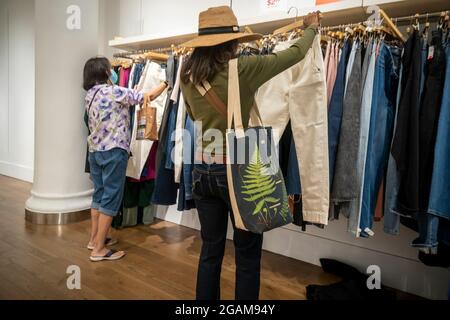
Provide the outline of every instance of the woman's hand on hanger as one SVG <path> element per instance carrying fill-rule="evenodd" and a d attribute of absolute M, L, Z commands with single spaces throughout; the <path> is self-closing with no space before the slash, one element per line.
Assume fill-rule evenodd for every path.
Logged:
<path fill-rule="evenodd" d="M 164 91 L 167 88 L 168 84 L 165 80 L 164 82 L 161 82 L 161 84 L 153 88 L 147 93 L 143 96 L 150 101 L 152 101 L 159 97 Z"/>
<path fill-rule="evenodd" d="M 305 27 L 313 26 L 318 27 L 320 24 L 321 19 L 321 15 L 320 11 L 316 11 L 311 13 L 310 13 L 303 19 L 303 23 Z"/>

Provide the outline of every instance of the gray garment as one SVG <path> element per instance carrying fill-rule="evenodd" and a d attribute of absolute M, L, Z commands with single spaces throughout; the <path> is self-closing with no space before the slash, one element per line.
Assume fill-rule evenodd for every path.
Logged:
<path fill-rule="evenodd" d="M 345 96 L 347 91 L 349 80 L 352 75 L 353 65 L 355 61 L 356 53 L 357 49 L 360 48 L 360 43 L 357 41 L 353 41 L 352 46 L 351 52 L 349 56 L 349 59 L 347 64 L 346 75 L 344 93 L 344 98 Z"/>
<path fill-rule="evenodd" d="M 123 218 L 121 227 L 123 227 L 136 226 L 138 222 L 138 207 L 133 207 L 135 208 L 123 208 Z"/>
<path fill-rule="evenodd" d="M 359 180 L 355 169 L 357 165 L 359 149 L 360 123 L 362 92 L 362 69 L 361 62 L 362 58 L 361 47 L 360 43 L 355 43 L 356 48 L 353 66 L 348 82 L 346 95 L 344 97 L 342 121 L 337 154 L 334 177 L 331 196 L 335 205 L 341 202 L 346 202 L 357 198 L 360 192 L 358 185 Z"/>
<path fill-rule="evenodd" d="M 361 195 L 359 194 L 356 198 L 345 203 L 341 203 L 340 208 L 341 213 L 349 218 L 348 223 L 348 232 L 349 232 L 359 238 L 359 219 L 360 215 Z M 365 90 L 371 90 L 373 86 L 373 68 L 370 68 L 372 56 L 372 51 L 374 50 L 374 46 L 373 41 L 369 41 L 367 45 L 365 55 L 363 60 L 361 76 L 361 95 L 363 96 Z M 362 190 L 362 186 L 363 174 L 364 174 L 361 170 L 357 170 L 358 181 L 357 184 L 358 189 Z M 362 152 L 361 147 L 361 139 L 358 144 L 358 153 Z M 360 123 L 360 140 L 361 138 L 361 121 Z M 369 80 L 369 83 L 366 88 L 366 80 Z M 367 116 L 363 117 L 365 118 L 360 118 L 360 121 L 367 118 Z M 361 108 L 364 106 L 361 100 Z M 360 158 L 360 155 L 357 157 Z"/>
<path fill-rule="evenodd" d="M 125 227 L 136 226 L 138 223 L 138 207 L 134 207 L 132 208 L 124 208 L 123 211 L 123 219 L 121 227 Z M 142 221 L 144 225 L 147 225 L 153 223 L 156 213 L 157 206 L 155 205 L 150 205 L 144 208 L 143 209 L 143 214 Z"/>
<path fill-rule="evenodd" d="M 156 214 L 157 209 L 157 205 L 149 205 L 143 209 L 143 224 L 145 225 L 152 224 L 154 221 Z"/>
<path fill-rule="evenodd" d="M 364 85 L 366 80 L 370 62 L 371 55 L 373 48 L 373 42 L 374 41 L 370 40 L 367 45 L 367 46 L 362 67 L 361 80 L 362 78 L 363 83 L 361 88 L 364 89 Z"/>

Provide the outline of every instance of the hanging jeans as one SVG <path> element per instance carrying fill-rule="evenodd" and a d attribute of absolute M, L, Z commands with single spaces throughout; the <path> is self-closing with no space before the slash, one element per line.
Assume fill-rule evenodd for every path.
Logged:
<path fill-rule="evenodd" d="M 386 180 L 385 194 L 384 215 L 384 232 L 395 235 L 399 234 L 400 226 L 400 215 L 395 210 L 397 203 L 400 181 L 400 172 L 396 161 L 391 150 L 389 158 Z M 402 89 L 405 88 L 408 77 L 408 71 L 411 67 L 408 63 L 414 62 L 411 56 L 413 48 L 408 45 L 411 45 L 412 38 L 407 42 L 409 42 L 402 58 L 402 63 L 400 76 L 401 80 L 399 83 L 397 97 L 396 117 L 395 122 L 395 132 L 397 129 L 397 122 L 399 106 L 403 92 Z M 420 70 L 421 70 L 420 76 L 419 97 L 421 97 L 424 89 L 426 72 L 426 63 L 428 52 L 428 47 L 427 42 L 422 40 L 421 43 Z M 403 66 L 406 62 L 407 66 Z"/>
<path fill-rule="evenodd" d="M 265 83 L 259 90 L 256 96 L 256 101 L 259 108 L 264 125 L 272 127 L 277 145 L 290 119 L 298 160 L 302 190 L 303 212 L 305 221 L 327 225 L 328 220 L 329 198 L 329 168 L 328 164 L 326 87 L 324 69 L 324 64 L 320 44 L 320 36 L 316 36 L 312 47 L 302 61 Z M 285 42 L 277 45 L 275 52 L 288 48 L 292 42 Z"/>
<path fill-rule="evenodd" d="M 381 43 L 376 64 L 372 101 L 368 142 L 366 161 L 364 175 L 363 191 L 360 222 L 361 236 L 365 237 L 373 234 L 372 228 L 374 215 L 378 194 L 388 161 L 390 144 L 392 138 L 394 122 L 396 99 L 399 75 L 398 74 L 400 55 L 400 50 L 397 48 L 390 48 L 386 44 Z"/>
<path fill-rule="evenodd" d="M 192 175 L 194 160 L 194 148 L 195 136 L 194 123 L 192 119 L 186 114 L 185 129 L 190 133 L 189 137 L 183 137 L 183 179 L 185 186 L 185 190 L 186 200 L 193 200 L 192 193 Z"/>
<path fill-rule="evenodd" d="M 398 235 L 400 227 L 400 217 L 394 210 L 396 204 L 398 192 L 399 182 L 399 173 L 395 159 L 392 155 L 392 152 L 389 152 L 389 157 L 387 171 L 386 176 L 384 211 L 384 217 L 383 221 L 384 225 L 384 232 L 394 235 Z M 400 67 L 400 73 L 399 84 L 397 93 L 396 110 L 394 124 L 394 133 L 397 126 L 397 114 L 398 107 L 400 100 L 403 77 L 403 63 Z"/>
<path fill-rule="evenodd" d="M 368 59 L 368 63 L 362 96 L 362 100 L 360 114 L 359 147 L 356 169 L 357 175 L 360 179 L 358 183 L 359 193 L 356 201 L 350 203 L 349 208 L 349 214 L 348 231 L 358 237 L 359 237 L 360 233 L 359 227 L 360 223 L 361 203 L 364 179 L 364 171 L 367 151 L 367 147 L 370 123 L 372 99 L 373 93 L 376 58 L 376 51 L 377 43 L 375 42 L 371 44 L 373 48 L 368 48 L 370 57 Z"/>
<path fill-rule="evenodd" d="M 195 164 L 193 174 L 193 194 L 200 221 L 202 244 L 197 277 L 197 283 L 196 296 L 198 300 L 215 300 L 220 299 L 220 287 L 221 269 L 225 248 L 229 214 L 231 210 L 227 181 L 226 166 L 217 164 Z M 234 215 L 230 214 L 234 230 L 233 240 L 235 248 L 236 278 L 235 295 L 236 300 L 255 300 L 259 298 L 260 278 L 260 264 L 263 239 L 263 235 L 237 229 L 234 223 Z"/>
<path fill-rule="evenodd" d="M 178 102 L 173 102 L 169 115 L 167 126 L 167 138 L 165 146 L 166 150 L 166 159 L 164 164 L 166 169 L 174 170 L 175 168 L 174 164 L 173 151 L 175 148 L 175 138 L 177 118 L 178 108 Z"/>
<path fill-rule="evenodd" d="M 447 41 L 445 52 L 446 50 L 446 72 L 441 109 L 439 120 L 435 151 L 434 150 L 435 155 L 433 172 L 428 212 L 440 217 L 447 219 L 450 219 L 450 165 L 449 161 L 450 157 L 450 43 Z"/>
<path fill-rule="evenodd" d="M 330 185 L 332 185 L 334 176 L 335 162 L 336 158 L 338 141 L 340 132 L 343 108 L 346 72 L 348 58 L 350 51 L 350 45 L 347 40 L 344 45 L 340 62 L 339 62 L 336 80 L 330 102 L 328 120 L 328 134 L 329 156 L 329 161 Z"/>
<path fill-rule="evenodd" d="M 155 184 L 155 190 L 152 196 L 152 203 L 162 205 L 172 205 L 176 203 L 177 197 L 177 190 L 178 186 L 175 182 L 174 170 L 170 170 L 165 168 L 166 161 L 167 154 L 166 142 L 168 138 L 168 129 L 169 117 L 172 111 L 173 101 L 169 98 L 166 101 L 166 105 L 162 116 L 161 123 L 158 134 L 159 141 L 155 166 L 156 173 Z M 166 77 L 168 84 L 168 93 L 167 91 L 168 98 L 172 95 L 176 79 L 178 63 L 176 59 L 172 56 L 170 56 L 167 62 Z"/>
<path fill-rule="evenodd" d="M 433 57 L 428 60 L 426 69 L 427 75 L 425 83 L 421 109 L 419 115 L 420 126 L 419 145 L 420 152 L 419 157 L 419 208 L 418 217 L 419 237 L 412 242 L 412 246 L 426 249 L 427 254 L 431 250 L 432 254 L 437 251 L 438 242 L 437 238 L 439 223 L 439 219 L 437 216 L 427 213 L 432 180 L 436 140 L 445 79 L 446 67 L 446 56 L 445 51 L 442 45 L 442 30 L 437 30 L 432 33 L 433 36 L 431 44 L 434 49 Z"/>
<path fill-rule="evenodd" d="M 419 121 L 420 99 L 421 73 L 423 66 L 421 60 L 423 46 L 419 33 L 415 30 L 405 45 L 404 63 L 405 77 L 402 86 L 402 96 L 398 108 L 397 125 L 391 150 L 400 174 L 398 196 L 395 211 L 403 215 L 411 216 L 418 211 L 419 203 L 419 180 L 418 176 L 419 164 Z"/>
<path fill-rule="evenodd" d="M 359 150 L 360 120 L 360 116 L 362 96 L 362 81 L 361 77 L 362 73 L 361 64 L 362 59 L 361 54 L 361 47 L 359 43 L 355 42 L 353 51 L 350 57 L 349 62 L 349 66 L 353 64 L 353 68 L 346 70 L 350 75 L 343 105 L 343 113 L 334 176 L 331 195 L 333 203 L 342 206 L 347 207 L 350 201 L 354 201 L 358 196 L 359 192 L 358 183 L 359 177 L 355 169 L 357 162 Z M 345 216 L 349 217 L 348 210 L 343 211 Z"/>
<path fill-rule="evenodd" d="M 155 182 L 155 189 L 152 196 L 152 203 L 159 205 L 174 205 L 177 201 L 177 195 L 178 185 L 175 181 L 174 170 L 172 169 L 167 169 L 165 165 L 168 157 L 170 158 L 170 154 L 167 154 L 166 142 L 171 138 L 167 132 L 162 135 L 164 143 L 160 144 L 165 146 L 158 149 L 159 156 L 162 162 L 156 165 L 157 171 Z M 173 102 L 171 101 L 168 106 L 169 110 L 169 114 L 174 111 L 175 106 L 173 106 Z M 168 122 L 170 117 L 167 117 Z M 166 130 L 168 127 L 166 123 Z"/>
<path fill-rule="evenodd" d="M 291 139 L 290 144 L 290 149 L 288 161 L 288 167 L 286 181 L 286 188 L 289 195 L 301 195 L 301 186 L 300 173 L 299 168 L 294 139 Z"/>

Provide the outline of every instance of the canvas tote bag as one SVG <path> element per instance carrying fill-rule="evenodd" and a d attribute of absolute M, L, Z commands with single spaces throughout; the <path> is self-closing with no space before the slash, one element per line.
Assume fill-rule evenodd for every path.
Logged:
<path fill-rule="evenodd" d="M 276 150 L 271 128 L 263 126 L 256 104 L 252 109 L 250 115 L 252 124 L 257 126 L 244 129 L 242 121 L 237 58 L 229 61 L 227 132 L 226 136 L 227 154 L 227 177 L 231 204 L 237 228 L 260 234 L 266 231 L 291 223 L 293 219 L 288 203 L 288 197 Z"/>
<path fill-rule="evenodd" d="M 151 106 L 149 98 L 145 97 L 142 107 L 138 112 L 138 122 L 136 140 L 147 140 L 156 141 L 158 140 L 157 121 L 156 116 L 157 118 L 157 109 Z"/>

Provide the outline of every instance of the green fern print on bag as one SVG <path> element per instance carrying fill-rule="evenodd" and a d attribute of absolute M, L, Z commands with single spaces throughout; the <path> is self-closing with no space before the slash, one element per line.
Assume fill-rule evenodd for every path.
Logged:
<path fill-rule="evenodd" d="M 274 149 L 271 143 L 260 145 L 262 147 L 271 149 L 271 155 L 264 162 L 258 144 L 249 147 L 249 161 L 244 164 L 238 164 L 232 165 L 233 177 L 233 182 L 237 196 L 236 198 L 239 208 L 239 212 L 246 229 L 252 232 L 261 233 L 288 224 L 292 222 L 292 216 L 289 210 L 288 202 L 288 198 L 283 178 Z M 266 139 L 270 133 L 270 128 L 250 128 L 246 130 L 256 131 L 260 141 L 271 141 L 271 139 Z"/>
<path fill-rule="evenodd" d="M 287 220 L 287 213 L 283 208 L 282 199 L 273 197 L 272 195 L 276 190 L 278 184 L 283 184 L 282 179 L 274 180 L 274 176 L 271 175 L 269 167 L 262 162 L 259 149 L 256 145 L 256 147 L 250 163 L 245 170 L 245 173 L 242 179 L 243 184 L 242 188 L 246 190 L 241 193 L 248 196 L 248 198 L 242 198 L 248 202 L 252 202 L 256 205 L 252 215 L 261 215 L 261 219 L 266 222 L 271 220 L 273 214 L 277 214 L 278 210 L 283 219 Z"/>

